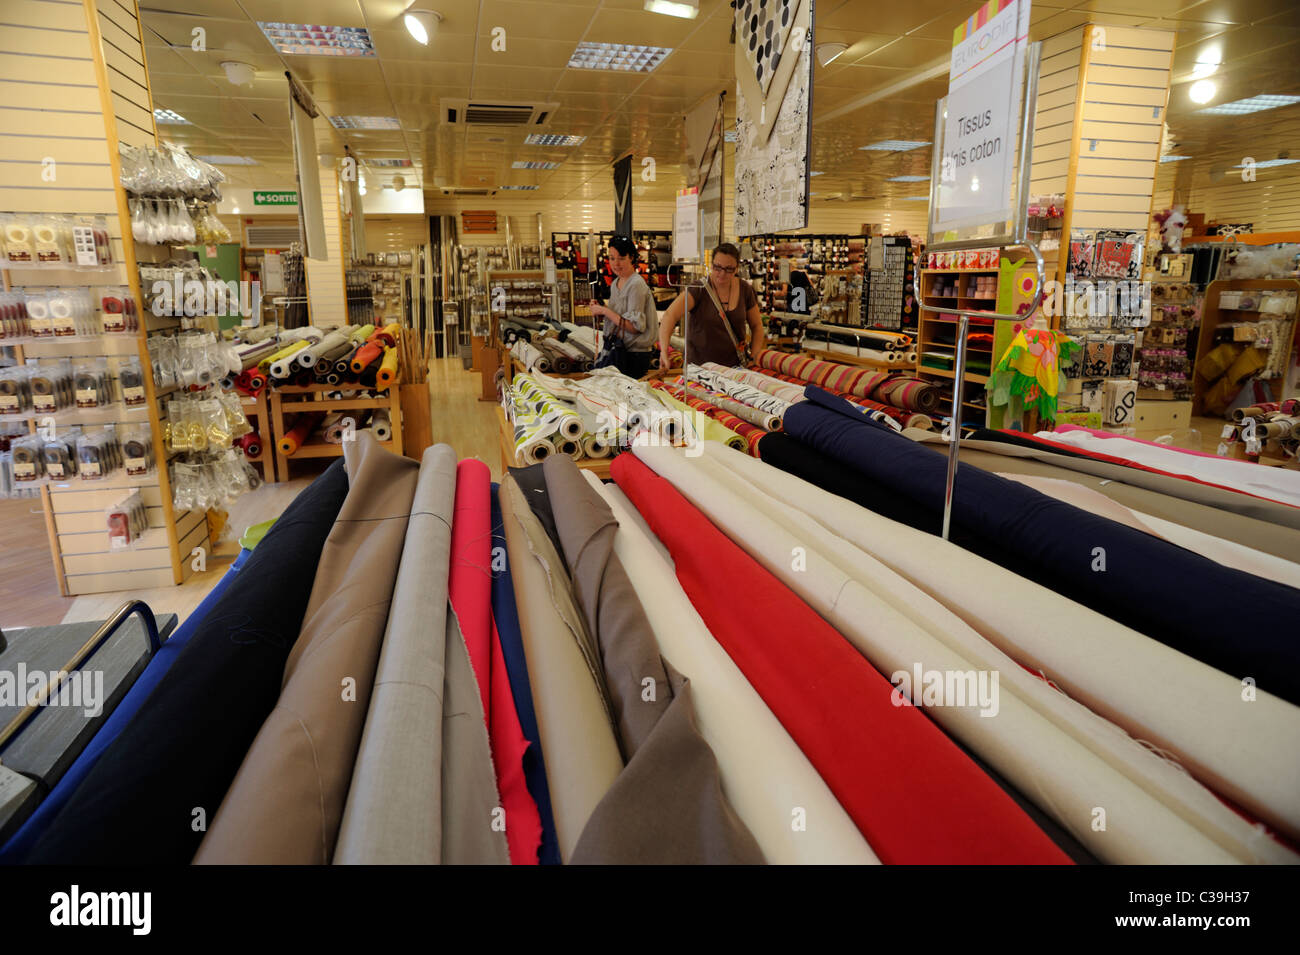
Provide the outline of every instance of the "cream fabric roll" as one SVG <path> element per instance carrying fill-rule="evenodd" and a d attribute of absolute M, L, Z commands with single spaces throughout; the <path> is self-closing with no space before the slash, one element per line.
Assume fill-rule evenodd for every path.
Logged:
<path fill-rule="evenodd" d="M 702 368 L 726 375 L 737 381 L 773 395 L 792 404 L 804 400 L 805 387 L 780 380 L 756 371 L 737 368 L 730 368 L 712 363 L 705 363 Z"/>
<path fill-rule="evenodd" d="M 605 485 L 588 471 L 584 476 L 603 497 L 620 523 L 614 546 L 638 594 L 665 659 L 690 679 L 699 728 L 717 758 L 725 794 L 771 864 L 879 864 L 879 860 L 818 773 L 721 646 L 713 638 L 676 579 L 671 560 L 626 496 L 615 485 Z M 792 811 L 797 807 L 806 809 L 807 831 L 792 831 Z"/>
<path fill-rule="evenodd" d="M 579 645 L 583 624 L 572 598 L 563 565 L 515 481 L 508 476 L 500 485 L 500 502 L 528 670 L 561 859 L 567 862 L 592 812 L 624 767 L 614 732 L 612 718 Z"/>
<path fill-rule="evenodd" d="M 1300 565 L 1219 537 L 1125 507 L 1097 491 L 1069 481 L 1001 472 L 1002 477 L 1020 482 L 1044 494 L 1166 540 L 1218 563 L 1293 587 L 1300 588 Z"/>
<path fill-rule="evenodd" d="M 1247 846 L 1254 830 L 1196 783 L 1126 738 L 1114 727 L 1056 693 L 971 630 L 947 610 L 853 545 L 752 486 L 736 488 L 725 468 L 712 458 L 689 460 L 666 449 L 636 448 L 634 452 L 699 506 L 728 534 L 832 624 L 883 674 L 924 672 L 959 673 L 986 671 L 999 674 L 999 685 L 984 709 L 977 705 L 926 707 L 929 717 L 980 755 L 1102 860 L 1114 863 L 1220 864 L 1252 860 Z M 1104 832 L 1091 826 L 1098 806 L 1106 812 Z M 797 566 L 791 555 L 800 553 L 807 565 Z M 1185 806 L 1168 805 L 1171 794 Z"/>
<path fill-rule="evenodd" d="M 941 603 L 999 649 L 1062 688 L 1072 698 L 1144 742 L 1176 757 L 1197 779 L 1288 834 L 1300 830 L 1300 708 L 1260 690 L 1247 705 L 1239 681 L 1013 573 L 935 537 L 897 523 L 760 462 L 706 442 L 703 454 L 776 500 L 792 502 L 817 525 L 834 531 Z M 1290 859 L 1293 855 L 1261 835 L 1252 848 L 1261 860 Z"/>

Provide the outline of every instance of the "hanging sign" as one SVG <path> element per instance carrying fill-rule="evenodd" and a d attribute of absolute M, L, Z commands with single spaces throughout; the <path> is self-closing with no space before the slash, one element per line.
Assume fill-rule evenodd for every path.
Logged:
<path fill-rule="evenodd" d="M 1020 116 L 1024 55 L 1028 34 L 1031 0 L 990 0 L 954 30 L 940 178 L 933 218 L 935 228 L 943 230 L 1005 222 L 1013 218 L 1011 196 Z"/>
<path fill-rule="evenodd" d="M 285 191 L 253 190 L 253 206 L 296 206 L 298 202 L 298 195 L 296 191 Z"/>
<path fill-rule="evenodd" d="M 614 234 L 632 237 L 632 196 L 633 192 L 632 173 L 632 157 L 630 154 L 613 163 L 614 190 L 615 194 L 614 203 L 615 211 Z"/>
<path fill-rule="evenodd" d="M 695 186 L 680 190 L 677 194 L 673 225 L 673 257 L 678 260 L 695 261 L 700 260 L 699 205 L 699 191 Z"/>

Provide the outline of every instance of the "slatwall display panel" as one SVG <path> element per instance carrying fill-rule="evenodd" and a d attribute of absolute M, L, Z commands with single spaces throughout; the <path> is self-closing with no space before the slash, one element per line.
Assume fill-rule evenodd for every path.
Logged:
<path fill-rule="evenodd" d="M 305 258 L 311 322 L 318 327 L 335 327 L 347 324 L 347 315 L 342 238 L 342 229 L 337 174 L 333 169 L 324 169 L 320 169 L 322 209 L 326 242 L 329 258 L 325 260 Z"/>
<path fill-rule="evenodd" d="M 1072 137 L 1077 95 L 1082 36 L 1082 27 L 1043 40 L 1039 70 L 1038 93 L 1034 146 L 1031 156 L 1031 195 L 1065 194 L 1068 187 L 1069 143 Z"/>
<path fill-rule="evenodd" d="M 79 0 L 6 0 L 0 19 L 0 159 L 0 195 L 0 211 L 104 215 L 117 265 L 112 273 L 89 273 L 72 270 L 9 270 L 10 287 L 127 285 L 128 273 L 111 156 L 93 52 L 85 5 Z M 105 481 L 52 485 L 48 496 L 68 594 L 79 594 L 174 584 L 166 514 L 156 473 L 141 481 L 119 472 Z M 101 0 L 93 21 L 100 34 L 111 109 L 120 141 L 140 144 L 156 142 L 136 5 L 132 0 Z M 104 512 L 129 489 L 138 487 L 148 508 L 151 527 L 138 547 L 125 551 L 110 549 Z M 109 356 L 110 372 L 115 374 L 120 358 L 139 355 L 137 338 L 107 335 L 93 343 L 48 342 L 25 347 L 25 357 L 50 358 Z M 48 160 L 53 160 L 53 181 L 41 178 Z M 78 419 L 76 411 L 58 413 L 57 421 Z M 141 416 L 136 412 L 122 415 L 122 421 L 138 422 Z"/>
<path fill-rule="evenodd" d="M 384 217 L 367 217 L 365 224 L 367 252 L 390 252 L 409 251 L 417 246 L 427 244 L 428 219 L 425 214 L 417 215 L 396 215 Z M 516 235 L 526 242 L 531 238 L 516 231 Z"/>
<path fill-rule="evenodd" d="M 1100 36 L 1094 34 L 1086 80 L 1082 120 L 1077 133 L 1079 140 L 1079 162 L 1073 196 L 1072 228 L 1111 228 L 1145 230 L 1148 223 L 1161 144 L 1173 55 L 1174 33 L 1107 26 Z"/>

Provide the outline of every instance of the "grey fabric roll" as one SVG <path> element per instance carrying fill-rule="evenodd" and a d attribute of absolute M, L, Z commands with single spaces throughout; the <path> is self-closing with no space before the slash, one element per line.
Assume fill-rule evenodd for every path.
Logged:
<path fill-rule="evenodd" d="M 723 795 L 716 758 L 698 730 L 687 681 L 661 658 L 655 635 L 613 544 L 618 525 L 610 508 L 569 459 L 554 456 L 541 465 L 578 604 L 599 647 L 607 693 L 613 705 L 626 767 L 592 814 L 570 861 L 582 864 L 755 864 L 764 861 L 755 840 Z"/>
<path fill-rule="evenodd" d="M 35 809 L 41 800 L 37 782 L 0 764 L 0 847 L 24 823 Z"/>
<path fill-rule="evenodd" d="M 435 864 L 442 861 L 442 722 L 447 647 L 445 642 L 450 535 L 456 480 L 456 455 L 450 446 L 441 443 L 425 450 L 420 470 L 362 740 L 354 769 L 333 861 L 345 864 Z"/>

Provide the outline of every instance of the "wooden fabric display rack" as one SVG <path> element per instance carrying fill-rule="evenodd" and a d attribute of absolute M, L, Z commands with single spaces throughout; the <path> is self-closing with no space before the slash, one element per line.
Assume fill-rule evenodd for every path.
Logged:
<path fill-rule="evenodd" d="M 403 453 L 400 391 L 395 381 L 379 398 L 324 398 L 326 393 L 340 390 L 340 385 L 318 384 L 303 386 L 284 386 L 271 391 L 270 414 L 273 448 L 276 468 L 281 479 L 289 479 L 289 461 L 310 458 L 342 456 L 345 446 L 317 439 L 304 442 L 293 455 L 285 455 L 280 449 L 280 441 L 292 426 L 292 421 L 286 423 L 286 412 L 291 416 L 307 412 L 344 413 L 351 411 L 384 410 L 388 412 L 392 429 L 391 441 L 380 442 L 380 446 L 399 455 Z"/>

